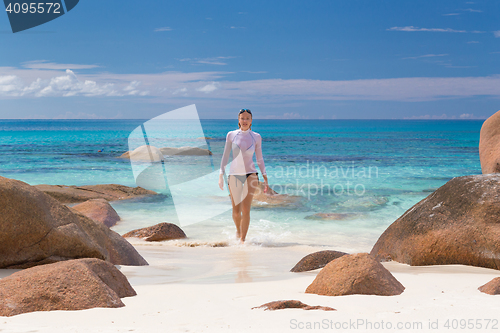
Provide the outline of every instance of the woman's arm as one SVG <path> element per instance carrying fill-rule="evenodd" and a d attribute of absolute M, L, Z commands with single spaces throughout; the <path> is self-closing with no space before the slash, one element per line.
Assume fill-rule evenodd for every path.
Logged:
<path fill-rule="evenodd" d="M 262 139 L 260 135 L 259 135 L 257 143 L 256 141 L 255 151 L 257 163 L 262 174 L 264 179 L 264 184 L 265 186 L 264 191 L 265 193 L 269 192 L 269 189 L 267 175 L 265 168 L 265 166 L 262 151 Z"/>
<path fill-rule="evenodd" d="M 229 159 L 229 156 L 231 149 L 230 131 L 226 136 L 225 148 L 224 149 L 223 155 L 221 161 L 220 171 L 219 180 L 219 186 L 223 191 L 223 176 L 225 173 L 225 169 Z"/>

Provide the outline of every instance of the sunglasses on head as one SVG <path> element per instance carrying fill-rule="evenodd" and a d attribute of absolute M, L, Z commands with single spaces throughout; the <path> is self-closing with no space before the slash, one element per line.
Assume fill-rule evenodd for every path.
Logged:
<path fill-rule="evenodd" d="M 250 110 L 251 109 L 241 109 L 239 113 L 240 114 L 244 113 L 245 112 L 249 112 L 247 113 L 252 114 Z"/>

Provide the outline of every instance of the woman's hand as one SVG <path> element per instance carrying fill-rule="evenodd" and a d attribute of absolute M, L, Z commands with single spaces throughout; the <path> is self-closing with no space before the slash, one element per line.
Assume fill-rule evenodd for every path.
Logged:
<path fill-rule="evenodd" d="M 268 180 L 266 175 L 263 175 L 264 181 L 264 190 L 263 190 L 265 194 L 269 194 L 272 195 L 272 190 L 271 192 L 268 184 Z"/>
<path fill-rule="evenodd" d="M 223 174 L 220 174 L 219 179 L 219 186 L 221 190 L 224 190 L 224 185 L 223 187 L 224 183 L 223 178 Z"/>

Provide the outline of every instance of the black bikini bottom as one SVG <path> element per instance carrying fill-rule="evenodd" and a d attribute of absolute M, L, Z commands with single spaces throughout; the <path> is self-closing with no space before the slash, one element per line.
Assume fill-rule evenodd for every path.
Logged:
<path fill-rule="evenodd" d="M 242 184 L 244 184 L 246 180 L 250 175 L 255 174 L 256 174 L 258 178 L 258 173 L 248 173 L 245 175 L 229 175 L 229 177 L 234 177 L 239 180 Z M 228 185 L 229 183 L 229 178 L 228 180 Z"/>

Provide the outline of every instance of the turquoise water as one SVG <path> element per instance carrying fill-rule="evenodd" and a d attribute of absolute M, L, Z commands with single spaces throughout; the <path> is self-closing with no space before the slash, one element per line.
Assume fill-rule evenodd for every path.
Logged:
<path fill-rule="evenodd" d="M 311 245 L 332 247 L 346 251 L 368 251 L 385 228 L 412 206 L 453 177 L 481 173 L 478 151 L 480 129 L 483 121 L 420 120 L 266 120 L 255 119 L 251 128 L 262 135 L 264 156 L 270 184 L 276 192 L 302 196 L 298 203 L 287 207 L 257 207 L 252 210 L 252 219 L 248 237 L 252 244 L 266 246 Z M 49 184 L 82 185 L 112 183 L 136 186 L 129 160 L 116 158 L 128 150 L 128 135 L 145 120 L 0 120 L 0 175 L 24 181 L 30 184 Z M 169 190 L 165 190 L 160 196 L 112 203 L 123 219 L 114 229 L 120 233 L 165 221 L 179 223 Z M 191 240 L 216 241 L 232 239 L 234 232 L 230 210 L 204 222 L 182 227 Z M 226 134 L 238 126 L 234 120 L 202 120 L 203 130 L 213 152 L 213 169 L 218 168 Z M 320 220 L 310 218 L 315 213 L 333 213 L 344 214 L 341 220 Z"/>

